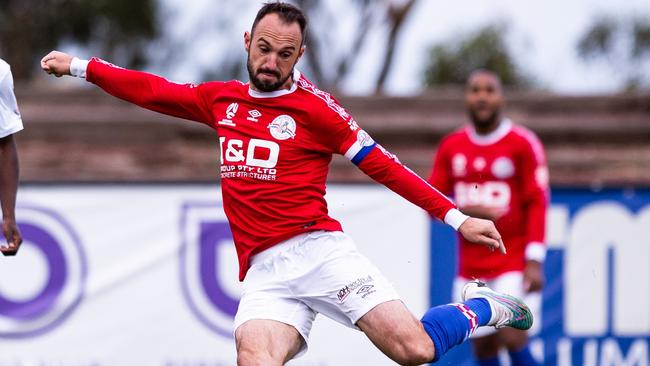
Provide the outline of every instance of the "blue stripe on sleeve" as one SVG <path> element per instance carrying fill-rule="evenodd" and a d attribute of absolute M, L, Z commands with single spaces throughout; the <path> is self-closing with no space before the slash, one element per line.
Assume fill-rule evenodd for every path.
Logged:
<path fill-rule="evenodd" d="M 353 157 L 351 161 L 356 165 L 359 165 L 362 161 L 372 150 L 376 145 L 376 143 L 373 143 L 373 144 L 369 146 L 365 146 Z"/>

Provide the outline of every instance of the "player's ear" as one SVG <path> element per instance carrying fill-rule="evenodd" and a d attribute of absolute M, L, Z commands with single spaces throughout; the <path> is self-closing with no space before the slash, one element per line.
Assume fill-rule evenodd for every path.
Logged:
<path fill-rule="evenodd" d="M 251 37 L 250 33 L 247 30 L 244 34 L 244 43 L 246 52 L 249 52 L 250 47 Z"/>
<path fill-rule="evenodd" d="M 296 62 L 300 60 L 303 55 L 305 51 L 306 47 L 305 45 L 302 45 L 299 50 L 298 56 Z"/>

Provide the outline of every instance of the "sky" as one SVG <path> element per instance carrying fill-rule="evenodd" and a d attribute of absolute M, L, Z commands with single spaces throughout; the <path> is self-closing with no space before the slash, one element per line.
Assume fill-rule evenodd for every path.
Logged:
<path fill-rule="evenodd" d="M 579 39 L 594 19 L 604 14 L 619 17 L 634 15 L 650 18 L 650 0 L 557 0 L 535 1 L 507 0 L 418 0 L 401 32 L 393 68 L 386 85 L 386 93 L 394 95 L 413 95 L 422 92 L 422 76 L 427 52 L 433 44 L 453 42 L 468 33 L 497 22 L 508 23 L 507 41 L 517 60 L 527 73 L 535 78 L 539 87 L 560 94 L 576 95 L 613 93 L 620 89 L 626 77 L 605 62 L 585 63 L 578 57 L 575 47 Z M 197 65 L 207 65 L 225 57 L 244 57 L 242 35 L 248 29 L 262 1 L 164 0 L 167 14 L 173 14 L 166 30 L 166 38 L 185 45 L 183 52 L 171 61 L 171 69 L 164 70 L 166 76 L 181 81 L 195 81 L 199 78 Z M 360 95 L 371 93 L 379 69 L 382 50 L 375 46 L 385 34 L 379 32 L 367 43 L 348 78 L 343 81 L 342 93 Z M 346 47 L 354 16 L 345 11 L 350 2 L 343 0 L 328 0 L 326 5 L 339 10 L 336 18 L 326 20 L 333 23 L 328 29 L 339 45 Z M 219 11 L 236 14 L 216 25 L 211 22 Z M 185 41 L 188 37 L 193 40 L 188 47 Z"/>

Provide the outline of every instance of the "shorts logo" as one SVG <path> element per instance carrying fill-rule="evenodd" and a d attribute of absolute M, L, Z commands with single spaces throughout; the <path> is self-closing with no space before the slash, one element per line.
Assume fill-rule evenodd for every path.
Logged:
<path fill-rule="evenodd" d="M 363 285 L 357 292 L 357 294 L 364 298 L 369 295 L 376 292 L 376 290 L 374 290 L 374 285 Z"/>
<path fill-rule="evenodd" d="M 344 302 L 350 293 L 360 287 L 362 287 L 357 294 L 369 291 L 374 287 L 373 285 L 363 286 L 368 283 L 373 281 L 373 279 L 369 274 L 367 277 L 363 277 L 356 280 L 350 283 L 344 287 L 339 290 L 337 294 L 337 297 L 340 302 Z M 362 288 L 367 288 L 363 291 L 360 291 L 364 289 Z"/>
<path fill-rule="evenodd" d="M 181 230 L 183 242 L 181 247 L 180 262 L 182 289 L 189 306 L 196 318 L 214 333 L 227 338 L 231 338 L 233 333 L 232 327 L 241 294 L 237 277 L 238 271 L 236 254 L 229 226 L 222 208 L 212 203 L 195 202 L 187 203 L 182 207 L 181 218 Z"/>
<path fill-rule="evenodd" d="M 273 137 L 278 140 L 286 140 L 290 138 L 294 139 L 296 135 L 296 123 L 294 119 L 290 116 L 286 115 L 280 115 L 273 120 L 268 126 L 270 132 Z"/>
<path fill-rule="evenodd" d="M 31 206 L 18 206 L 16 215 L 19 219 L 18 223 L 24 239 L 19 255 L 13 260 L 3 262 L 0 268 L 0 279 L 21 278 L 17 283 L 10 280 L 0 282 L 0 338 L 18 338 L 42 334 L 53 329 L 64 321 L 81 302 L 87 273 L 86 259 L 78 237 L 69 224 L 55 212 L 47 208 Z M 5 240 L 0 234 L 0 240 Z"/>

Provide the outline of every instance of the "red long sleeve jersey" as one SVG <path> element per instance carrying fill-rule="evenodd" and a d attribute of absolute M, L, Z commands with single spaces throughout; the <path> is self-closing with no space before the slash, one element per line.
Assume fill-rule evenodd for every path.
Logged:
<path fill-rule="evenodd" d="M 251 256 L 280 242 L 304 232 L 318 230 L 341 231 L 341 224 L 329 216 L 324 196 L 328 166 L 334 153 L 343 154 L 368 175 L 441 220 L 455 205 L 425 181 L 405 167 L 392 155 L 375 142 L 338 103 L 331 95 L 318 89 L 297 71 L 292 75 L 295 81 L 291 89 L 265 93 L 256 92 L 246 84 L 238 81 L 179 84 L 151 74 L 120 68 L 98 59 L 92 59 L 87 66 L 87 80 L 97 85 L 110 94 L 148 109 L 174 116 L 204 123 L 215 129 L 219 137 L 223 203 L 233 236 L 240 265 L 240 281 L 245 277 Z"/>
<path fill-rule="evenodd" d="M 453 195 L 455 202 L 461 210 L 465 207 L 481 206 L 504 212 L 502 216 L 495 222 L 508 251 L 507 255 L 498 255 L 484 247 L 468 242 L 461 237 L 459 251 L 459 274 L 466 278 L 491 278 L 509 271 L 520 271 L 524 269 L 526 258 L 525 254 L 527 246 L 543 246 L 545 230 L 545 215 L 548 198 L 548 173 L 543 147 L 535 135 L 530 131 L 505 119 L 494 132 L 486 136 L 477 135 L 472 126 L 465 127 L 445 137 L 439 146 L 434 163 L 432 174 L 429 180 L 432 185 L 447 194 Z"/>

